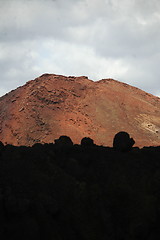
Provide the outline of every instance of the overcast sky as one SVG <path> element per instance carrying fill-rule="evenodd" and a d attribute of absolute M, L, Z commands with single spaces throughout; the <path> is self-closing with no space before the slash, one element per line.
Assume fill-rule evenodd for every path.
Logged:
<path fill-rule="evenodd" d="M 72 75 L 77 76 L 84 75 L 95 81 L 106 78 L 113 78 L 144 90 L 155 95 L 160 96 L 160 0 L 0 0 L 0 96 L 11 90 L 20 86 L 44 73 L 51 73 L 65 75 Z"/>

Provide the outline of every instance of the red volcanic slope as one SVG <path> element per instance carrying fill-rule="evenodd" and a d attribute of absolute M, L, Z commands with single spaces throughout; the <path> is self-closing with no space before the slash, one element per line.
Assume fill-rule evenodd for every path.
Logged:
<path fill-rule="evenodd" d="M 160 145 L 160 98 L 154 96 L 132 86 L 110 79 L 106 79 L 95 82 L 83 76 L 82 77 L 64 76 L 52 74 L 45 74 L 28 82 L 22 86 L 0 98 L 0 139 L 4 144 L 23 145 L 30 146 L 38 142 L 43 143 L 48 143 L 52 142 L 61 135 L 67 135 L 71 137 L 74 143 L 79 143 L 84 136 L 92 138 L 97 145 L 112 146 L 113 138 L 116 133 L 120 131 L 126 131 L 136 140 L 136 146 L 155 146 Z"/>

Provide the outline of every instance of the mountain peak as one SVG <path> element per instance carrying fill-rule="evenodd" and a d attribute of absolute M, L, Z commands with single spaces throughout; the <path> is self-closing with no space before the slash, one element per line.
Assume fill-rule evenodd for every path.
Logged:
<path fill-rule="evenodd" d="M 120 131 L 127 131 L 135 140 L 137 146 L 141 147 L 145 145 L 149 145 L 156 146 L 160 144 L 160 115 L 159 111 L 160 105 L 160 99 L 139 89 L 124 83 L 119 82 L 113 79 L 103 79 L 95 82 L 89 79 L 85 76 L 67 76 L 45 73 L 34 80 L 28 81 L 24 86 L 20 87 L 4 96 L 0 98 L 0 139 L 4 144 L 23 145 L 30 146 L 37 142 L 44 143 L 52 142 L 61 135 L 66 135 L 70 136 L 74 143 L 79 143 L 83 137 L 89 137 L 93 139 L 96 144 L 100 145 L 111 146 L 115 134 Z"/>

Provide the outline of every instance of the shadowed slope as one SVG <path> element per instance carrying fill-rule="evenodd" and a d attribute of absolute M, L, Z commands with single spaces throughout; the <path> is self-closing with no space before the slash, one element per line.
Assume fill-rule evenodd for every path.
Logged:
<path fill-rule="evenodd" d="M 86 144 L 78 145 L 72 145 L 71 139 L 63 136 L 58 144 L 36 144 L 32 147 L 18 147 L 0 144 L 0 240 L 28 240 L 32 239 L 63 240 L 132 240 L 160 240 L 160 234 L 159 221 L 160 215 L 160 163 L 159 159 L 160 147 L 146 147 L 141 149 L 135 148 L 128 152 L 114 151 L 112 148 Z"/>
<path fill-rule="evenodd" d="M 67 77 L 59 75 L 49 74 L 45 74 L 34 80 L 27 82 L 24 86 L 20 87 L 0 98 L 0 141 L 16 145 L 32 145 L 37 142 L 45 143 L 52 142 L 61 135 L 66 135 L 71 137 L 74 143 L 79 143 L 83 137 L 89 137 L 94 139 L 95 144 L 111 146 L 113 138 L 116 132 L 123 131 L 129 132 L 131 136 L 135 139 L 137 146 L 152 145 L 160 145 L 160 99 L 139 89 L 117 81 L 110 79 L 101 80 L 96 82 L 90 80 L 86 77 Z"/>

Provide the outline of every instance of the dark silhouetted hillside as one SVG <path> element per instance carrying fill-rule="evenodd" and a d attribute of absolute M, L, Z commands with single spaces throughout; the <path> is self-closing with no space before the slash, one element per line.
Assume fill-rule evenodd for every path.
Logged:
<path fill-rule="evenodd" d="M 121 240 L 136 239 L 159 240 L 160 236 L 159 220 L 160 216 L 160 147 L 130 148 L 130 151 L 121 152 L 119 149 L 99 146 L 95 145 L 91 139 L 86 138 L 82 141 L 82 145 L 73 145 L 72 140 L 64 136 L 52 144 L 36 144 L 32 147 L 6 145 L 0 144 L 0 239 L 19 239 L 28 240 L 32 239 L 63 240 Z"/>

